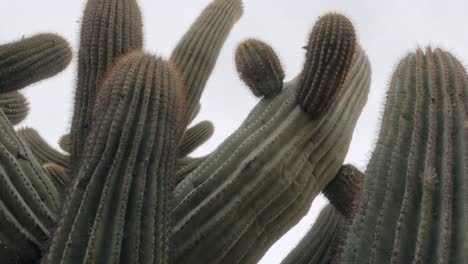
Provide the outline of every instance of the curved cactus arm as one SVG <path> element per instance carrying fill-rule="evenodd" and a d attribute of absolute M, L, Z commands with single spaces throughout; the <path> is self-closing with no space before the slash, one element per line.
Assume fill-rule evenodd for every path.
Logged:
<path fill-rule="evenodd" d="M 185 157 L 187 156 L 204 143 L 212 136 L 214 132 L 214 128 L 213 124 L 209 121 L 203 121 L 198 123 L 185 131 L 184 135 L 183 140 L 179 148 L 179 157 Z"/>
<path fill-rule="evenodd" d="M 468 221 L 468 162 L 468 132 L 466 128 L 468 117 L 468 78 L 464 68 L 450 53 L 437 49 L 433 51 L 428 48 L 425 52 L 418 50 L 404 58 L 394 73 L 387 95 L 387 100 L 379 138 L 366 171 L 361 199 L 354 221 L 350 227 L 347 239 L 341 259 L 341 263 L 357 263 L 364 259 L 369 263 L 465 263 L 468 258 L 468 234 L 466 225 Z"/>
<path fill-rule="evenodd" d="M 332 262 L 344 234 L 346 222 L 345 217 L 336 209 L 331 204 L 327 204 L 321 211 L 315 222 L 311 228 L 301 240 L 297 246 L 291 251 L 281 263 L 282 264 L 327 264 Z"/>
<path fill-rule="evenodd" d="M 117 58 L 130 51 L 136 49 L 141 49 L 143 40 L 141 14 L 136 0 L 89 0 L 84 11 L 83 20 L 81 28 L 79 52 L 78 57 L 78 71 L 77 84 L 74 102 L 74 111 L 71 129 L 71 159 L 73 163 L 72 171 L 77 172 L 87 136 L 91 128 L 93 110 L 99 87 L 107 71 L 115 62 Z"/>
<path fill-rule="evenodd" d="M 69 153 L 70 153 L 71 149 L 71 141 L 70 134 L 66 134 L 62 136 L 61 136 L 58 143 L 61 149 L 66 152 Z"/>
<path fill-rule="evenodd" d="M 365 175 L 352 165 L 343 165 L 331 182 L 324 188 L 323 193 L 334 207 L 341 213 L 348 218 L 351 218 L 356 209 L 362 187 L 362 182 Z"/>
<path fill-rule="evenodd" d="M 191 116 L 199 103 L 200 98 L 206 83 L 213 70 L 222 47 L 229 33 L 235 24 L 240 18 L 243 12 L 242 0 L 214 0 L 211 4 L 206 7 L 185 35 L 181 39 L 171 55 L 171 59 L 177 66 L 181 74 L 184 81 L 187 95 L 187 116 Z"/>
<path fill-rule="evenodd" d="M 15 132 L 4 113 L 0 110 L 0 218 L 0 260 L 5 261 L 12 261 L 28 263 L 39 260 L 41 252 L 50 235 L 50 230 L 54 226 L 61 203 L 61 195 L 37 161 L 25 143 Z"/>
<path fill-rule="evenodd" d="M 261 96 L 272 97 L 278 94 L 282 88 L 285 75 L 278 57 L 272 47 L 261 41 L 254 39 L 248 39 L 240 44 L 236 50 L 235 58 L 237 71 L 244 82 L 251 90 L 254 95 L 259 97 Z"/>
<path fill-rule="evenodd" d="M 184 128 L 183 124 L 184 108 L 182 83 L 172 65 L 159 58 L 137 52 L 125 57 L 116 65 L 103 85 L 95 109 L 95 124 L 87 141 L 82 168 L 74 183 L 63 218 L 52 240 L 48 255 L 44 258 L 43 263 L 168 263 L 171 216 L 170 200 L 173 188 L 173 175 L 177 158 L 177 148 Z"/>
<path fill-rule="evenodd" d="M 20 89 L 25 87 L 35 82 L 51 77 L 64 69 L 69 63 L 72 57 L 72 53 L 70 48 L 68 42 L 58 35 L 52 34 L 39 34 L 34 36 L 22 39 L 12 43 L 0 45 L 0 92 L 2 93 Z"/>
<path fill-rule="evenodd" d="M 0 108 L 4 113 L 7 117 L 12 125 L 16 125 L 23 121 L 26 118 L 29 111 L 29 104 L 25 96 L 17 91 L 10 91 L 12 92 L 0 93 Z"/>
<path fill-rule="evenodd" d="M 68 170 L 70 161 L 69 162 L 69 157 L 59 152 L 50 146 L 40 135 L 35 129 L 29 127 L 25 127 L 17 130 L 17 134 L 26 142 L 34 155 L 39 162 L 43 165 L 46 163 L 53 163 L 58 165 Z"/>
<path fill-rule="evenodd" d="M 354 53 L 355 58 L 339 95 L 333 97 L 330 110 L 314 117 L 302 110 L 299 103 L 298 90 L 300 78 L 285 84 L 281 93 L 274 97 L 262 99 L 239 128 L 196 169 L 185 178 L 176 188 L 174 194 L 176 205 L 175 210 L 174 241 L 176 245 L 176 261 L 180 263 L 255 263 L 266 251 L 269 247 L 307 212 L 313 199 L 333 178 L 341 167 L 347 151 L 357 119 L 366 101 L 370 83 L 370 67 L 366 55 L 359 49 L 347 51 Z M 332 18 L 328 15 L 320 19 L 315 29 Z M 335 30 L 330 30 L 328 34 L 335 34 Z M 313 45 L 308 48 L 314 49 Z"/>

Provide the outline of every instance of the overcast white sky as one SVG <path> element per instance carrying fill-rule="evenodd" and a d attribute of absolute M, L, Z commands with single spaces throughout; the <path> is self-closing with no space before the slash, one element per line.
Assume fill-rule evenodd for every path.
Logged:
<path fill-rule="evenodd" d="M 237 43 L 249 37 L 255 37 L 265 41 L 275 48 L 284 66 L 287 80 L 293 78 L 302 68 L 304 52 L 301 48 L 306 42 L 306 38 L 318 16 L 329 11 L 342 12 L 352 20 L 359 36 L 360 42 L 370 59 L 373 73 L 371 90 L 368 100 L 355 131 L 347 162 L 364 169 L 376 138 L 380 116 L 383 108 L 384 93 L 393 68 L 400 58 L 410 51 L 427 45 L 438 46 L 449 50 L 463 62 L 468 62 L 468 30 L 466 26 L 468 1 L 406 0 L 388 1 L 366 0 L 354 1 L 346 0 L 244 0 L 245 13 L 228 38 L 202 99 L 202 111 L 197 120 L 209 119 L 215 124 L 216 130 L 212 139 L 199 150 L 197 154 L 208 153 L 237 128 L 257 101 L 239 80 L 235 71 L 233 56 Z M 0 44 L 41 32 L 55 32 L 68 39 L 75 52 L 72 65 L 59 75 L 24 89 L 30 102 L 32 110 L 27 120 L 21 124 L 36 128 L 48 142 L 55 146 L 59 137 L 68 131 L 71 119 L 77 45 L 80 21 L 86 0 L 0 0 Z M 146 51 L 160 54 L 167 58 L 179 39 L 210 0 L 138 0 L 144 17 L 145 47 Z M 271 248 L 260 263 L 265 264 L 279 263 L 307 230 L 326 201 L 320 196 L 314 202 L 308 215 L 294 228 Z"/>

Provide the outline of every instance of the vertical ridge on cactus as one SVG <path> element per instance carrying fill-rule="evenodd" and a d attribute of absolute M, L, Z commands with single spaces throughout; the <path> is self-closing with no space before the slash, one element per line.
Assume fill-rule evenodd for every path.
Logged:
<path fill-rule="evenodd" d="M 0 108 L 4 113 L 12 125 L 16 125 L 23 121 L 26 118 L 29 111 L 29 105 L 27 100 L 24 95 L 16 91 L 10 91 L 12 92 L 0 93 Z"/>
<path fill-rule="evenodd" d="M 285 75 L 278 57 L 272 47 L 265 43 L 255 39 L 250 39 L 241 43 L 236 50 L 235 58 L 237 70 L 241 78 L 251 90 L 254 95 L 260 97 L 260 96 L 271 97 L 276 95 L 281 91 Z"/>
<path fill-rule="evenodd" d="M 378 143 L 367 168 L 361 202 L 349 233 L 342 257 L 342 262 L 353 263 L 361 259 L 369 259 L 369 263 L 400 263 L 411 261 L 422 263 L 462 263 L 468 259 L 468 235 L 466 231 L 468 198 L 465 191 L 468 186 L 467 132 L 465 126 L 467 118 L 467 105 L 468 80 L 465 70 L 450 53 L 437 49 L 433 51 L 427 48 L 426 53 L 420 50 L 407 56 L 399 65 L 393 77 L 387 97 L 387 102 Z"/>
<path fill-rule="evenodd" d="M 25 87 L 33 83 L 50 77 L 63 70 L 69 63 L 72 57 L 72 53 L 67 41 L 58 35 L 52 34 L 39 34 L 34 36 L 22 39 L 12 43 L 0 45 L 0 92 L 2 93 L 20 89 Z"/>
<path fill-rule="evenodd" d="M 307 52 L 305 65 L 300 76 L 299 89 L 299 101 L 304 110 L 314 116 L 319 115 L 328 109 L 333 102 L 334 98 L 341 93 L 342 84 L 351 66 L 356 47 L 356 38 L 354 29 L 352 23 L 344 16 L 339 14 L 331 13 L 321 17 L 315 25 L 309 37 L 308 43 L 306 47 Z"/>
<path fill-rule="evenodd" d="M 159 263 L 168 263 L 170 255 L 169 240 L 171 221 L 170 199 L 173 188 L 173 174 L 175 167 L 177 149 L 183 129 L 184 104 L 182 82 L 171 65 L 159 58 L 137 52 L 125 57 L 115 66 L 103 85 L 95 109 L 95 121 L 86 145 L 84 157 L 85 166 L 81 168 L 77 177 L 62 220 L 51 242 L 50 250 L 43 263 Z"/>
<path fill-rule="evenodd" d="M 87 4 L 84 13 L 80 37 L 80 44 L 78 58 L 78 73 L 71 132 L 71 159 L 74 160 L 72 169 L 75 173 L 78 168 L 85 142 L 91 126 L 93 109 L 100 85 L 104 77 L 107 70 L 111 67 L 118 57 L 134 49 L 141 49 L 143 40 L 141 14 L 136 0 L 90 0 Z"/>
<path fill-rule="evenodd" d="M 179 70 L 185 83 L 187 98 L 187 116 L 190 116 L 197 106 L 206 83 L 213 70 L 222 47 L 229 33 L 235 24 L 240 18 L 243 12 L 243 5 L 241 0 L 213 0 L 211 4 L 206 7 L 188 31 L 182 38 L 174 50 L 171 56 L 171 60 L 175 63 Z"/>

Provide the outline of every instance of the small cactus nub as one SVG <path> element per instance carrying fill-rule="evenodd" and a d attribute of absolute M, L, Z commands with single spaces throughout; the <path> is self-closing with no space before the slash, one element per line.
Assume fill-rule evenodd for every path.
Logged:
<path fill-rule="evenodd" d="M 271 97 L 277 94 L 281 91 L 285 75 L 278 57 L 272 47 L 265 43 L 255 39 L 250 39 L 241 43 L 238 47 L 235 55 L 236 67 L 241 79 L 242 79 L 251 90 L 255 96 L 260 97 L 260 96 Z"/>
<path fill-rule="evenodd" d="M 343 84 L 351 68 L 356 48 L 356 35 L 352 23 L 344 16 L 339 14 L 331 13 L 321 17 L 314 27 L 309 37 L 304 68 L 300 76 L 298 100 L 303 109 L 314 117 L 323 114 L 330 106 L 336 97 L 342 93 Z"/>

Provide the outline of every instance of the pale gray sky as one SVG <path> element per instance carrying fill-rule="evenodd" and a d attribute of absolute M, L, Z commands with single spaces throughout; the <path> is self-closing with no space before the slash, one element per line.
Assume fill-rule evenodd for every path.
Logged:
<path fill-rule="evenodd" d="M 209 119 L 215 124 L 216 130 L 212 139 L 199 150 L 197 154 L 208 153 L 237 128 L 257 101 L 239 80 L 235 70 L 233 56 L 237 43 L 249 37 L 255 37 L 265 41 L 274 47 L 282 61 L 288 79 L 293 78 L 301 69 L 305 52 L 301 48 L 306 42 L 306 38 L 318 16 L 329 11 L 342 12 L 353 21 L 362 46 L 369 56 L 372 66 L 372 85 L 368 100 L 355 131 L 346 161 L 364 169 L 376 139 L 386 85 L 396 64 L 407 52 L 427 45 L 438 46 L 449 50 L 463 62 L 468 62 L 468 31 L 466 27 L 466 12 L 468 5 L 466 0 L 441 1 L 437 0 L 398 0 L 388 1 L 366 0 L 354 1 L 346 0 L 245 0 L 245 13 L 228 38 L 202 99 L 202 111 L 197 120 Z M 30 102 L 32 110 L 27 120 L 20 125 L 35 127 L 48 142 L 55 146 L 59 137 L 69 129 L 72 112 L 72 105 L 79 27 L 85 0 L 0 0 L 0 44 L 41 32 L 56 32 L 70 41 L 75 53 L 72 65 L 55 77 L 31 86 L 24 90 Z M 144 17 L 145 47 L 146 51 L 159 54 L 167 58 L 175 44 L 199 13 L 211 1 L 205 0 L 138 0 Z M 295 227 L 271 248 L 260 263 L 265 264 L 279 263 L 307 230 L 326 201 L 320 196 L 314 202 L 308 215 Z"/>

